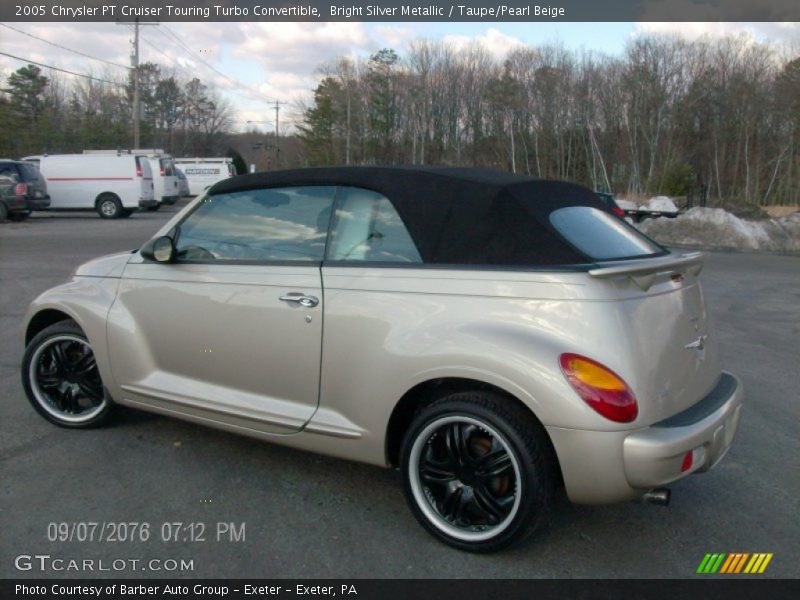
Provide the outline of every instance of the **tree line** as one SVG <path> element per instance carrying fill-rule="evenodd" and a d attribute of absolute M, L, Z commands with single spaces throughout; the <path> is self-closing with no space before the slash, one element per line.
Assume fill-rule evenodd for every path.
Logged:
<path fill-rule="evenodd" d="M 10 73 L 0 96 L 0 155 L 16 157 L 41 153 L 68 153 L 90 148 L 107 149 L 132 147 L 132 117 L 133 75 L 131 70 L 127 78 L 115 80 L 109 76 L 77 79 L 60 77 L 56 74 L 46 76 L 38 66 L 30 64 Z M 232 127 L 233 113 L 231 105 L 215 90 L 197 78 L 183 80 L 153 62 L 139 65 L 141 132 L 140 144 L 146 148 L 161 148 L 178 156 L 216 154 L 227 147 L 225 139 Z"/>
<path fill-rule="evenodd" d="M 675 37 L 652 35 L 631 40 L 620 57 L 566 49 L 560 46 L 516 47 L 500 60 L 478 43 L 461 48 L 439 41 L 415 40 L 403 55 L 386 48 L 361 61 L 342 57 L 322 66 L 312 102 L 304 108 L 298 129 L 303 145 L 302 162 L 307 165 L 412 163 L 487 166 L 541 177 L 571 180 L 618 193 L 683 195 L 704 188 L 712 197 L 755 204 L 800 204 L 800 60 L 775 44 L 758 42 L 743 36 L 688 41 Z"/>

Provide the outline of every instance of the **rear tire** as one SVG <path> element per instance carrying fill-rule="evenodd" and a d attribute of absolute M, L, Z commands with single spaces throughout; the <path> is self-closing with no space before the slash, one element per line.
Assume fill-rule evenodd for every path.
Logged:
<path fill-rule="evenodd" d="M 8 209 L 6 205 L 1 201 L 0 202 L 0 222 L 5 222 L 8 218 Z"/>
<path fill-rule="evenodd" d="M 401 451 L 401 473 L 406 499 L 415 517 L 434 537 L 460 550 L 481 553 L 497 551 L 530 535 L 540 522 L 551 501 L 555 480 L 549 441 L 543 428 L 533 415 L 504 396 L 493 392 L 475 391 L 454 393 L 432 403 L 419 411 L 405 435 Z"/>
<path fill-rule="evenodd" d="M 96 202 L 96 210 L 101 218 L 110 219 L 121 218 L 123 210 L 119 197 L 111 193 L 104 193 L 99 196 Z"/>
<path fill-rule="evenodd" d="M 161 206 L 161 204 L 160 203 L 153 206 L 148 206 L 146 209 L 146 211 L 150 212 L 154 212 L 159 210 Z"/>

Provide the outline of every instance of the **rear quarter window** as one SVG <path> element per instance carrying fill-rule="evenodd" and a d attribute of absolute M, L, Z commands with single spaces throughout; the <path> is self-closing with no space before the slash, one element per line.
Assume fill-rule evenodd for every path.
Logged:
<path fill-rule="evenodd" d="M 615 260 L 664 254 L 665 249 L 654 242 L 623 221 L 605 212 L 589 206 L 571 206 L 554 210 L 549 217 L 551 224 L 571 245 L 584 254 L 595 260 Z"/>

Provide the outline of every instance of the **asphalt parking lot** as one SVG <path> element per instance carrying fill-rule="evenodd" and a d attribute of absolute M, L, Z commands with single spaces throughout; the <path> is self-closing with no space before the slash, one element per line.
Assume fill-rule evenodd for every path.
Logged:
<path fill-rule="evenodd" d="M 524 545 L 494 556 L 467 555 L 442 545 L 424 532 L 406 508 L 396 472 L 304 453 L 149 414 L 124 409 L 111 427 L 89 431 L 68 431 L 49 424 L 35 413 L 22 392 L 18 374 L 22 350 L 20 323 L 29 302 L 40 292 L 68 278 L 77 265 L 97 255 L 134 248 L 154 233 L 174 209 L 113 221 L 100 220 L 95 214 L 37 214 L 26 222 L 0 224 L 0 533 L 0 577 L 82 576 L 155 577 L 159 576 L 281 578 L 320 577 L 520 578 L 539 577 L 691 577 L 707 552 L 774 552 L 774 557 L 763 577 L 800 577 L 800 257 L 753 254 L 710 254 L 702 278 L 716 334 L 722 339 L 724 366 L 741 377 L 748 395 L 737 439 L 725 460 L 714 471 L 676 484 L 669 508 L 630 504 L 606 507 L 576 507 L 561 501 L 546 527 Z M 14 557 L 25 554 L 80 560 L 193 559 L 194 571 L 142 571 L 140 567 L 107 572 L 18 571 Z M 50 522 L 150 522 L 151 536 L 147 542 L 50 542 L 47 535 Z M 161 541 L 162 523 L 205 523 L 204 541 L 184 541 L 186 528 L 175 541 Z M 246 524 L 244 540 L 231 541 L 230 528 L 217 540 L 217 523 Z"/>

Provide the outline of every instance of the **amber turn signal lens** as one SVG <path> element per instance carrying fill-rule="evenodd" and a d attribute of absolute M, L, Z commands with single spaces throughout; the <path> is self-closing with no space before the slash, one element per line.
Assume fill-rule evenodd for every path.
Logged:
<path fill-rule="evenodd" d="M 561 368 L 568 382 L 583 400 L 600 415 L 612 421 L 623 423 L 634 421 L 638 414 L 638 403 L 633 393 L 625 381 L 610 369 L 598 362 L 578 354 L 565 353 L 560 356 Z"/>

